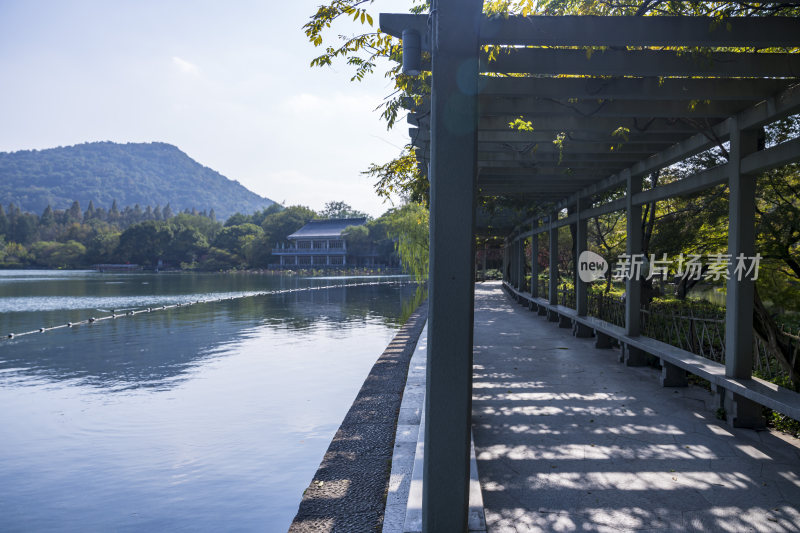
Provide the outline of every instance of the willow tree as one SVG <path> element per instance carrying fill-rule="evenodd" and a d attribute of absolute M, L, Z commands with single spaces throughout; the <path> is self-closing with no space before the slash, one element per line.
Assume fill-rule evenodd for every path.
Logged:
<path fill-rule="evenodd" d="M 404 269 L 418 280 L 428 279 L 429 263 L 429 214 L 427 208 L 420 204 L 411 202 L 387 214 L 388 221 L 387 226 L 387 233 L 396 243 L 396 248 Z"/>

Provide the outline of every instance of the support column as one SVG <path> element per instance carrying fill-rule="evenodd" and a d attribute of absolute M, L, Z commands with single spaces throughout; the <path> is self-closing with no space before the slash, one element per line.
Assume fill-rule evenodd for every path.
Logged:
<path fill-rule="evenodd" d="M 511 287 L 514 287 L 516 279 L 514 269 L 515 269 L 514 252 L 514 242 L 512 239 L 508 244 L 507 251 L 508 249 L 508 261 L 507 259 L 509 277 L 508 281 Z"/>
<path fill-rule="evenodd" d="M 555 225 L 558 219 L 558 213 L 554 212 L 550 214 L 549 221 L 550 226 L 549 231 L 549 282 L 548 299 L 550 304 L 554 305 L 558 304 L 558 283 L 559 279 L 558 272 L 558 229 Z M 548 311 L 548 321 L 558 321 L 558 314 L 553 311 Z"/>
<path fill-rule="evenodd" d="M 505 240 L 503 246 L 503 251 L 502 270 L 503 280 L 507 282 L 509 281 L 508 269 L 509 259 L 509 253 L 508 242 L 509 241 Z"/>
<path fill-rule="evenodd" d="M 661 362 L 662 367 L 661 384 L 665 387 L 684 387 L 688 386 L 688 376 L 685 370 L 669 362 L 662 359 Z"/>
<path fill-rule="evenodd" d="M 475 186 L 477 171 L 477 108 L 479 29 L 482 0 L 435 0 L 431 9 L 432 54 L 430 197 L 430 256 L 427 384 L 425 407 L 426 421 L 423 474 L 423 533 L 463 532 L 467 530 L 469 481 L 473 331 Z"/>
<path fill-rule="evenodd" d="M 577 274 L 579 267 L 578 262 L 582 253 L 588 249 L 588 243 L 587 220 L 580 217 L 585 208 L 584 204 L 587 202 L 587 199 L 579 198 L 577 204 L 576 215 L 578 219 L 576 226 L 576 244 L 575 255 L 576 273 L 575 280 L 576 302 L 576 312 L 578 316 L 586 316 L 588 311 L 588 284 L 582 281 Z"/>
<path fill-rule="evenodd" d="M 511 249 L 511 261 L 512 283 L 513 288 L 518 289 L 518 275 L 517 270 L 518 266 L 517 251 L 517 241 L 513 239 Z"/>
<path fill-rule="evenodd" d="M 506 268 L 508 277 L 507 281 L 513 286 L 512 261 L 512 250 L 513 242 L 507 240 L 506 245 L 505 260 L 506 264 Z"/>
<path fill-rule="evenodd" d="M 517 241 L 519 248 L 519 272 L 518 276 L 519 282 L 519 292 L 525 292 L 525 239 L 521 238 Z"/>
<path fill-rule="evenodd" d="M 642 177 L 632 177 L 629 169 L 626 173 L 626 228 L 627 232 L 626 245 L 626 253 L 632 265 L 641 264 L 642 244 L 642 210 L 641 205 L 634 205 L 633 196 L 642 191 Z M 627 336 L 639 336 L 641 327 L 641 284 L 639 279 L 642 274 L 637 267 L 632 266 L 626 281 L 625 318 L 625 328 Z M 646 354 L 639 349 L 624 344 L 622 357 L 624 362 L 627 366 L 644 366 L 647 361 Z"/>
<path fill-rule="evenodd" d="M 588 199 L 578 197 L 576 208 L 576 215 L 578 219 L 576 225 L 576 237 L 575 262 L 576 268 L 575 283 L 576 313 L 578 317 L 585 317 L 588 312 L 588 283 L 582 281 L 577 273 L 579 270 L 579 259 L 582 253 L 588 249 L 588 220 L 581 218 L 582 213 L 585 209 L 588 203 Z M 582 323 L 575 321 L 574 333 L 576 337 L 585 338 L 593 336 L 593 330 Z"/>
<path fill-rule="evenodd" d="M 538 256 L 539 242 L 538 233 L 534 233 L 532 236 L 531 257 L 531 293 L 534 298 L 539 298 L 538 278 L 539 274 Z M 533 230 L 535 231 L 538 227 L 538 220 L 533 221 Z"/>
<path fill-rule="evenodd" d="M 512 259 L 511 249 L 512 243 L 507 239 L 504 245 L 504 280 L 513 285 L 513 279 L 511 270 L 512 268 L 512 264 L 511 257 Z"/>
<path fill-rule="evenodd" d="M 486 280 L 487 261 L 488 249 L 488 239 L 484 244 L 484 251 L 482 261 L 482 281 Z"/>
<path fill-rule="evenodd" d="M 728 252 L 731 263 L 728 273 L 726 307 L 726 377 L 751 379 L 754 353 L 753 314 L 755 284 L 751 275 L 741 275 L 741 281 L 735 270 L 738 257 L 751 258 L 755 256 L 755 210 L 756 176 L 742 174 L 740 166 L 742 158 L 758 150 L 760 130 L 740 131 L 736 119 L 732 117 L 730 127 L 730 155 L 728 164 L 729 174 L 729 219 Z M 730 391 L 725 391 L 725 408 L 729 424 L 739 427 L 763 427 L 765 423 L 761 411 L 761 406 Z M 746 260 L 745 264 L 749 266 L 751 261 Z"/>

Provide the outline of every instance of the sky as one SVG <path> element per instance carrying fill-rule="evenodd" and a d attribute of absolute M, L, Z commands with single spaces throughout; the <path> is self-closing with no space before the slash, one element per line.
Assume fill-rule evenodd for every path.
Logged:
<path fill-rule="evenodd" d="M 283 205 L 304 205 L 319 211 L 327 201 L 342 201 L 375 217 L 392 207 L 374 194 L 371 178 L 360 174 L 372 163 L 384 163 L 397 156 L 408 139 L 405 119 L 389 133 L 375 109 L 393 89 L 380 70 L 363 82 L 351 82 L 352 70 L 342 62 L 331 68 L 311 68 L 308 63 L 322 51 L 308 42 L 301 28 L 323 0 L 255 1 L 155 0 L 0 0 L 0 152 L 57 147 L 95 141 L 172 143 L 198 162 Z M 408 12 L 409 0 L 377 0 L 370 10 L 377 26 L 379 12 Z M 361 27 L 347 22 L 330 35 L 360 31 Z"/>

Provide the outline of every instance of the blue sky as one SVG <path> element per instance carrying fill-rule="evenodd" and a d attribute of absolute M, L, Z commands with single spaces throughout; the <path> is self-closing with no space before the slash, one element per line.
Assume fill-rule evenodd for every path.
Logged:
<path fill-rule="evenodd" d="M 310 60 L 321 52 L 307 42 L 301 28 L 322 0 L 266 1 L 132 0 L 72 1 L 0 0 L 0 151 L 49 148 L 92 141 L 139 142 L 161 141 L 176 145 L 193 158 L 262 195 L 287 205 L 302 204 L 318 210 L 329 200 L 343 200 L 375 217 L 390 207 L 375 196 L 370 179 L 359 174 L 372 162 L 385 162 L 396 156 L 407 139 L 405 120 L 389 133 L 373 109 L 391 92 L 391 83 L 378 73 L 365 82 L 350 82 L 350 70 L 343 64 L 327 69 L 309 68 Z M 405 12 L 410 1 L 378 0 L 371 9 L 376 25 L 379 12 Z M 345 23 L 336 33 L 356 32 L 358 27 Z"/>

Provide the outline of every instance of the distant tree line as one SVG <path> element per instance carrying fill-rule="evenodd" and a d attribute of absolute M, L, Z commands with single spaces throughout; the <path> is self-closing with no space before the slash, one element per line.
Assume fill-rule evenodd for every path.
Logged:
<path fill-rule="evenodd" d="M 169 206 L 126 206 L 120 210 L 115 201 L 110 208 L 96 207 L 90 202 L 85 211 L 76 200 L 68 210 L 57 210 L 47 206 L 40 215 L 23 212 L 15 205 L 0 206 L 0 268 L 82 268 L 105 263 L 138 264 L 146 268 L 161 267 L 218 271 L 231 269 L 264 268 L 279 262 L 271 251 L 309 221 L 320 218 L 349 218 L 368 217 L 343 202 L 330 202 L 318 213 L 305 206 L 283 207 L 277 204 L 250 214 L 236 213 L 223 223 L 217 220 L 214 211 L 185 210 L 175 214 Z M 345 235 L 351 253 L 375 252 L 379 254 L 379 264 L 397 264 L 396 244 L 401 238 L 395 230 L 409 207 L 391 209 L 377 219 L 368 221 L 366 225 L 348 228 Z"/>

